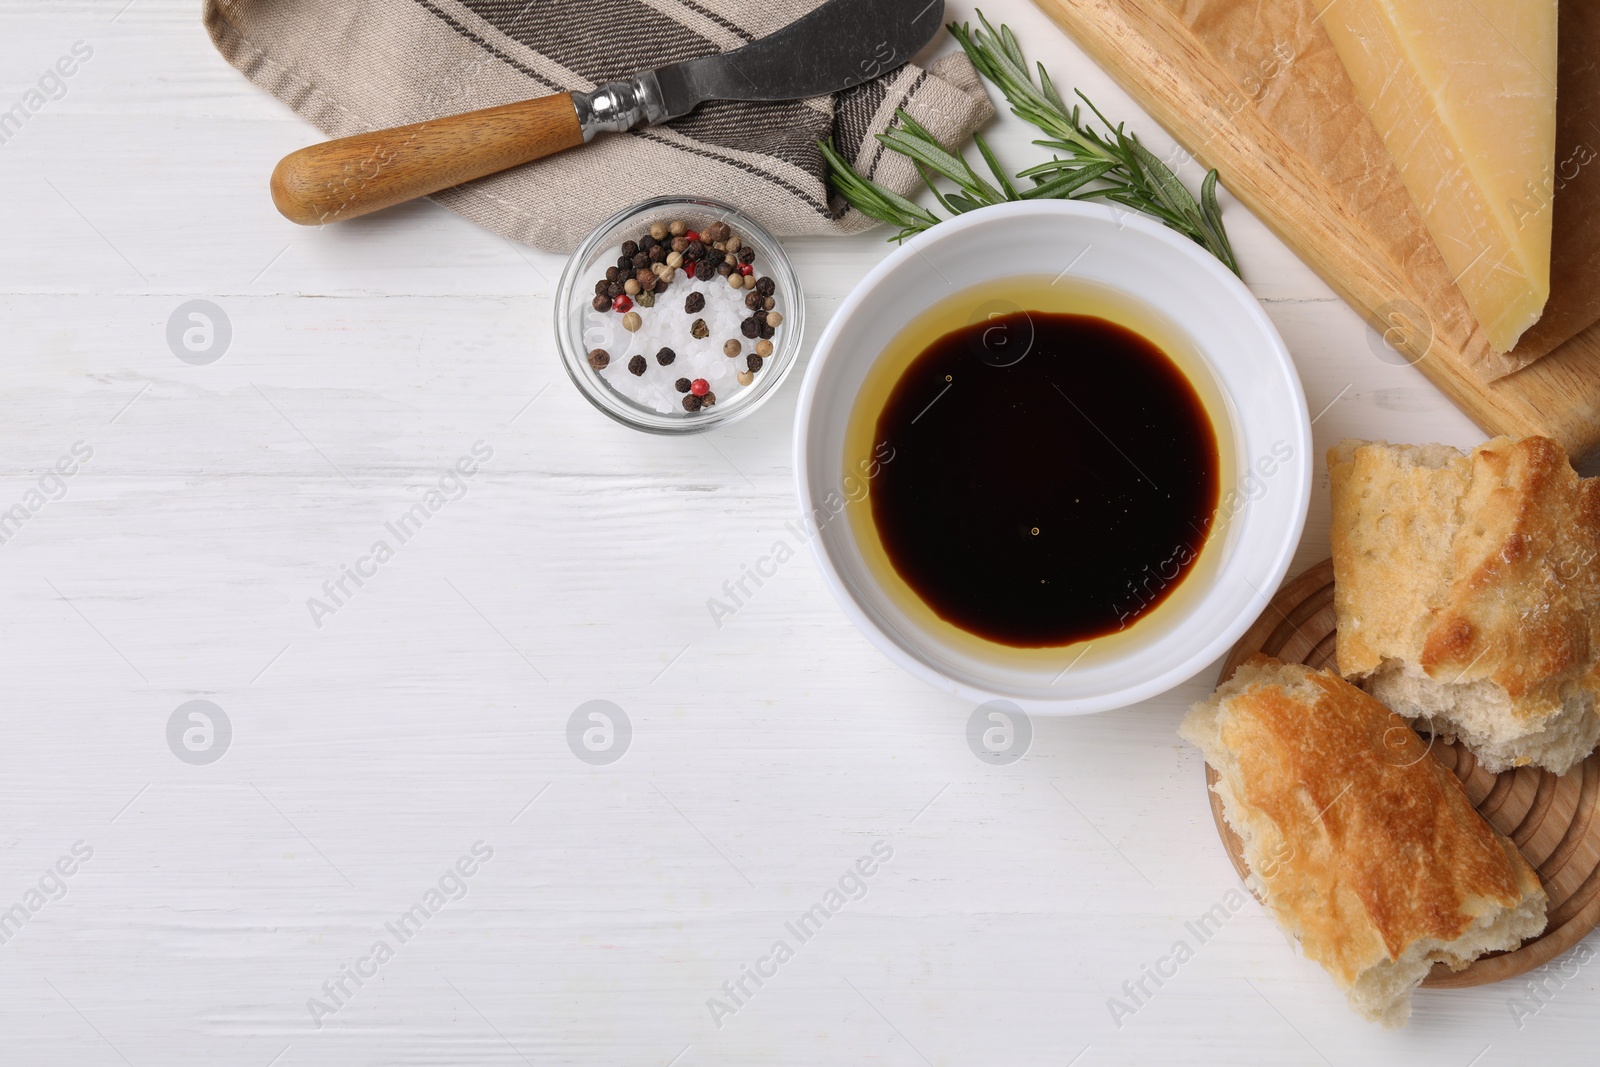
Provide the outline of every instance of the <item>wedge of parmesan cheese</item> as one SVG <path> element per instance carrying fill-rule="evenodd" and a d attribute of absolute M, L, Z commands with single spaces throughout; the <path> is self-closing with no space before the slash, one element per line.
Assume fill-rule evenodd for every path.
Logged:
<path fill-rule="evenodd" d="M 1509 351 L 1524 331 L 1538 319 L 1548 298 L 1556 119 L 1557 0 L 1314 0 L 1324 25 L 1467 302 L 1496 352 Z"/>

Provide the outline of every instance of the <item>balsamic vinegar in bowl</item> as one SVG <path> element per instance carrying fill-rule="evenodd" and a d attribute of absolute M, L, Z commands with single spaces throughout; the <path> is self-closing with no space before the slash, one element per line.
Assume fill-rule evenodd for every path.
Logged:
<path fill-rule="evenodd" d="M 1124 295 L 1070 279 L 1009 278 L 955 294 L 923 313 L 895 337 L 870 371 L 850 418 L 845 454 L 849 464 L 870 452 L 881 461 L 850 521 L 868 565 L 909 614 L 957 641 L 1005 658 L 1059 657 L 1072 646 L 1111 648 L 1143 630 L 1205 565 L 1232 444 L 1226 406 L 1203 364 L 1158 316 Z"/>

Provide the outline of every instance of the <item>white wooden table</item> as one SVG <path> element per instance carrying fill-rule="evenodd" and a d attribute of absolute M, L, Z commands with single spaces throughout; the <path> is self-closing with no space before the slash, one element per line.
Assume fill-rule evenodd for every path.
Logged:
<path fill-rule="evenodd" d="M 802 553 L 719 630 L 705 599 L 778 540 L 796 511 L 789 455 L 795 385 L 757 417 L 713 436 L 674 442 L 631 433 L 598 416 L 567 382 L 553 351 L 549 303 L 562 258 L 510 245 L 426 202 L 322 231 L 293 228 L 274 213 L 264 183 L 273 161 L 316 135 L 221 61 L 202 32 L 193 0 L 5 0 L 0 9 L 0 105 L 9 106 L 81 40 L 93 53 L 0 148 L 3 508 L 24 507 L 0 548 L 0 654 L 6 693 L 0 776 L 0 1058 L 5 1064 L 887 1064 L 1521 1064 L 1592 1056 L 1599 965 L 1551 979 L 1541 1005 L 1520 985 L 1421 995 L 1410 1027 L 1389 1035 L 1356 1019 L 1317 967 L 1296 957 L 1258 906 L 1244 901 L 1212 828 L 1197 755 L 1173 734 L 1183 709 L 1210 689 L 1215 669 L 1145 705 L 1095 717 L 1037 721 L 1027 756 L 1001 768 L 977 760 L 964 738 L 970 707 L 925 688 L 886 662 L 845 622 Z M 1226 215 L 1246 276 L 1296 355 L 1322 448 L 1348 435 L 1471 444 L 1482 436 L 1412 369 L 1379 360 L 1364 324 L 1245 211 L 1230 203 Z M 994 0 L 1032 54 L 1158 146 L 1163 135 L 1026 2 Z M 308 606 L 472 449 L 493 453 L 416 535 L 315 624 Z M 887 247 L 880 234 L 791 242 L 815 329 Z M 624 708 L 633 734 L 623 759 L 592 766 L 568 748 L 568 717 L 590 699 Z M 222 359 L 190 366 L 168 349 L 168 318 L 196 298 L 219 306 L 232 331 Z M 186 763 L 168 743 L 169 719 L 193 700 L 211 701 L 214 735 L 188 739 L 215 763 Z M 854 898 L 804 940 L 788 928 L 842 880 Z M 1296 570 L 1327 556 L 1328 503 L 1317 492 Z M 994 134 L 1003 155 L 1026 161 L 1028 131 L 1007 117 Z M 1193 954 L 1158 986 L 1145 975 L 1183 941 Z M 1220 902 L 1229 917 L 1204 941 L 1188 925 Z"/>

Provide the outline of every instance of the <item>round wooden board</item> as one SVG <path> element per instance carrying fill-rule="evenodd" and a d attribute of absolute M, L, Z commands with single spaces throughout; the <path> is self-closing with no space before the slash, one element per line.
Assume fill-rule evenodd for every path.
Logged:
<path fill-rule="evenodd" d="M 1600 920 L 1600 752 L 1562 776 L 1531 766 L 1492 775 L 1462 746 L 1433 741 L 1430 754 L 1459 778 L 1471 802 L 1491 824 L 1513 841 L 1538 874 L 1550 899 L 1546 931 L 1513 951 L 1485 956 L 1459 972 L 1437 964 L 1422 985 L 1432 988 L 1455 988 L 1480 985 L 1516 977 L 1544 964 L 1579 942 Z M 1334 670 L 1336 633 L 1332 560 L 1317 565 L 1283 586 L 1268 608 L 1232 650 L 1221 670 L 1219 685 L 1231 676 L 1239 664 L 1259 651 L 1285 661 Z M 1242 843 L 1225 820 L 1220 799 L 1210 788 L 1217 776 L 1208 764 L 1205 771 L 1211 810 L 1224 847 L 1241 878 L 1247 879 L 1249 870 L 1242 856 Z"/>

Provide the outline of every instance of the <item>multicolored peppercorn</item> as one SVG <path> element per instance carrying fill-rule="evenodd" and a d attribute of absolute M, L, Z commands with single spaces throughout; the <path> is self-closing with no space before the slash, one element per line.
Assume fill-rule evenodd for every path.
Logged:
<path fill-rule="evenodd" d="M 747 313 L 741 321 L 732 312 L 722 289 L 715 294 L 696 287 L 684 297 L 684 314 L 690 317 L 690 342 L 708 339 L 715 321 L 720 333 L 723 321 L 739 321 L 739 337 L 726 337 L 721 347 L 725 356 L 736 361 L 733 374 L 740 386 L 750 386 L 768 358 L 775 353 L 771 339 L 784 317 L 776 311 L 776 285 L 772 278 L 756 276 L 756 250 L 722 220 L 710 221 L 697 228 L 682 219 L 655 220 L 636 237 L 619 242 L 615 261 L 594 284 L 591 305 L 596 312 L 619 312 L 623 330 L 637 334 L 646 324 L 639 310 L 651 310 L 679 275 L 706 283 L 723 278 Z M 716 405 L 717 399 L 707 378 L 677 377 L 672 382 L 686 412 L 699 412 Z M 711 350 L 690 346 L 682 369 L 703 369 L 720 380 L 726 372 L 702 362 Z M 650 371 L 650 358 L 643 353 L 626 359 L 629 374 L 643 379 Z M 604 373 L 612 363 L 610 353 L 597 347 L 586 356 L 592 369 Z M 653 359 L 661 368 L 677 365 L 679 352 L 664 346 L 657 350 Z M 661 330 L 661 339 L 672 340 L 671 330 Z M 658 326 L 643 336 L 652 338 Z"/>

